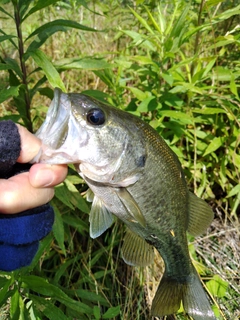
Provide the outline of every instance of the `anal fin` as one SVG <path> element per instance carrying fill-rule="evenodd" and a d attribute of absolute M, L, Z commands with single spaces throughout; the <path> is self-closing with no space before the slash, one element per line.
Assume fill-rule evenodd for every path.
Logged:
<path fill-rule="evenodd" d="M 149 245 L 146 241 L 135 233 L 134 234 L 131 230 L 127 229 L 124 239 L 124 242 L 122 248 L 122 255 L 123 259 L 127 264 L 135 266 L 142 266 L 144 267 L 154 262 L 154 250 L 153 246 Z"/>
<path fill-rule="evenodd" d="M 197 236 L 205 232 L 207 228 L 210 224 L 212 221 L 214 216 L 212 211 L 209 205 L 203 200 L 199 198 L 195 195 L 193 193 L 189 192 L 189 213 L 188 228 L 188 232 L 194 236 Z"/>
<path fill-rule="evenodd" d="M 180 308 L 182 299 L 183 297 L 183 284 L 181 284 L 176 281 L 174 281 L 170 279 L 164 274 L 162 278 L 154 298 L 152 304 L 151 312 L 152 316 L 160 317 L 162 316 L 175 314 Z"/>

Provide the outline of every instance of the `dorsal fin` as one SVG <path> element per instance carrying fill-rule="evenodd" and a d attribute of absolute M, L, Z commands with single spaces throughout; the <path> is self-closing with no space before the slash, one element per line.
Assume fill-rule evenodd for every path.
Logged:
<path fill-rule="evenodd" d="M 114 217 L 112 213 L 108 211 L 101 199 L 99 198 L 95 195 L 93 201 L 89 217 L 90 227 L 90 234 L 91 238 L 95 238 L 99 236 L 111 226 L 114 221 Z"/>
<path fill-rule="evenodd" d="M 189 192 L 189 213 L 188 228 L 188 232 L 194 236 L 197 236 L 201 234 L 206 231 L 207 227 L 209 226 L 213 219 L 214 215 L 212 211 L 210 206 L 203 200 L 199 198 L 195 195 L 193 193 Z"/>
<path fill-rule="evenodd" d="M 146 241 L 135 233 L 128 229 L 127 230 L 124 239 L 123 245 L 121 250 L 122 252 L 122 257 L 125 262 L 130 265 L 137 266 L 146 266 L 154 262 L 154 250 L 153 246 L 149 245 Z"/>
<path fill-rule="evenodd" d="M 128 191 L 126 188 L 115 188 L 114 190 L 125 207 L 130 215 L 134 218 L 134 220 L 144 227 L 146 227 L 146 221 L 139 207 L 136 202 L 132 196 Z"/>

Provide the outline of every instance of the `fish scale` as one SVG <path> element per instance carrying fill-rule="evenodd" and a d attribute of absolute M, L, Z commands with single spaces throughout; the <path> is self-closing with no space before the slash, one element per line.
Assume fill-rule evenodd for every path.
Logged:
<path fill-rule="evenodd" d="M 94 196 L 87 197 L 93 200 L 89 218 L 90 224 L 90 236 L 95 238 L 101 235 L 114 222 L 113 215 L 124 221 L 127 227 L 122 250 L 123 260 L 131 265 L 145 266 L 154 262 L 153 247 L 157 249 L 164 260 L 165 270 L 154 298 L 152 305 L 152 316 L 162 316 L 176 313 L 182 303 L 186 313 L 196 320 L 216 320 L 197 273 L 190 259 L 186 234 L 187 230 L 194 235 L 202 234 L 210 223 L 213 217 L 212 211 L 206 203 L 189 192 L 178 158 L 154 129 L 134 115 L 112 107 L 81 94 L 72 93 L 68 94 L 62 93 L 59 89 L 55 89 L 55 95 L 44 122 L 37 135 L 42 141 L 42 146 L 34 161 L 38 162 L 55 164 L 62 163 L 73 163 L 82 177 L 86 182 Z M 60 140 L 61 135 L 66 138 Z"/>

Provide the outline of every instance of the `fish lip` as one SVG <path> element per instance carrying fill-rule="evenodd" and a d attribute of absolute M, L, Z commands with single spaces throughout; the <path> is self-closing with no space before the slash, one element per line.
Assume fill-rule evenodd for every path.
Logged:
<path fill-rule="evenodd" d="M 54 88 L 54 97 L 49 107 L 46 117 L 46 119 L 40 128 L 35 135 L 40 139 L 41 139 L 43 144 L 49 148 L 54 150 L 60 148 L 63 144 L 66 138 L 68 129 L 68 122 L 70 115 L 70 110 L 69 106 L 67 102 L 67 95 L 62 92 L 59 88 Z"/>

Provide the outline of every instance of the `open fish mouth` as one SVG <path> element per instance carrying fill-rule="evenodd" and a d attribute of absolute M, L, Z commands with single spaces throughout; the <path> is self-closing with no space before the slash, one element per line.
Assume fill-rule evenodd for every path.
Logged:
<path fill-rule="evenodd" d="M 72 113 L 71 102 L 69 95 L 64 93 L 60 89 L 56 88 L 54 90 L 54 97 L 49 107 L 45 120 L 40 128 L 36 133 L 37 137 L 42 140 L 42 145 L 37 155 L 33 158 L 32 163 L 37 162 L 52 164 L 56 164 L 79 163 L 79 158 L 77 152 L 77 145 L 76 140 L 80 140 L 79 126 L 76 121 Z"/>
<path fill-rule="evenodd" d="M 70 115 L 71 108 L 69 99 L 67 94 L 62 93 L 61 89 L 55 88 L 54 91 L 54 97 L 50 105 L 44 122 L 40 128 L 36 133 L 36 136 L 42 140 L 43 144 L 51 149 L 59 149 L 64 143 L 66 139 L 68 132 L 68 123 Z"/>

